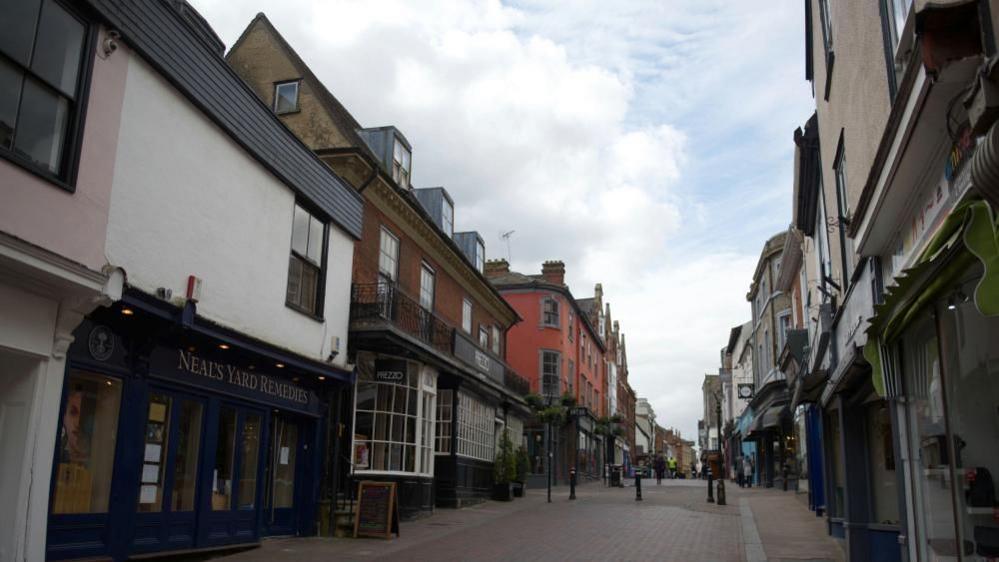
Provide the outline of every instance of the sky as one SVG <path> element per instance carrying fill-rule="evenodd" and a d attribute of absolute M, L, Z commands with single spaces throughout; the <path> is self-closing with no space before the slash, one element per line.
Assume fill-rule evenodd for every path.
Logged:
<path fill-rule="evenodd" d="M 602 283 L 605 299 L 626 338 L 631 387 L 653 405 L 659 423 L 696 442 L 703 374 L 717 372 L 730 329 L 751 319 L 746 295 L 764 240 L 789 226 L 791 215 L 793 133 L 815 109 L 804 71 L 804 6 L 799 0 L 764 2 L 705 0 L 438 1 L 425 0 L 190 0 L 230 47 L 257 12 L 264 12 L 320 79 L 365 128 L 394 124 L 413 145 L 412 184 L 417 187 L 444 186 L 455 200 L 455 231 L 476 230 L 485 238 L 487 258 L 508 258 L 514 271 L 539 274 L 543 260 L 564 260 L 567 284 L 576 298 L 592 297 L 595 283 Z"/>

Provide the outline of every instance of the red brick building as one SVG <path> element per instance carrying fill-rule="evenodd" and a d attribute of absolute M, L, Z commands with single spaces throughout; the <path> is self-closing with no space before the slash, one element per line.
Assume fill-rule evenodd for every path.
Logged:
<path fill-rule="evenodd" d="M 607 414 L 605 344 L 590 316 L 590 310 L 581 306 L 565 283 L 565 264 L 560 261 L 545 261 L 540 275 L 527 275 L 511 271 L 505 259 L 486 263 L 486 275 L 523 320 L 511 328 L 507 336 L 508 345 L 507 362 L 530 382 L 531 391 L 555 401 L 567 393 L 574 398 L 578 407 L 564 431 L 557 436 L 560 453 L 554 468 L 560 479 L 566 477 L 569 468 L 576 468 L 579 475 L 601 478 L 605 450 L 603 438 L 596 433 L 598 419 Z M 527 430 L 530 455 L 536 460 L 531 469 L 539 474 L 545 471 L 543 428 L 534 427 Z"/>

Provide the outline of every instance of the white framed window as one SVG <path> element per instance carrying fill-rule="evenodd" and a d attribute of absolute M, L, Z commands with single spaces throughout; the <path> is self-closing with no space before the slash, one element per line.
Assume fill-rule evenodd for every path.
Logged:
<path fill-rule="evenodd" d="M 853 251 L 852 239 L 847 234 L 850 212 L 848 199 L 845 151 L 843 133 L 841 133 L 834 168 L 836 175 L 836 180 L 838 223 L 841 243 L 843 276 L 841 286 L 843 291 L 847 291 L 853 271 L 852 257 Z"/>
<path fill-rule="evenodd" d="M 542 325 L 550 327 L 560 327 L 560 319 L 559 304 L 558 300 L 552 297 L 545 297 L 542 302 Z"/>
<path fill-rule="evenodd" d="M 383 226 L 380 230 L 379 269 L 379 274 L 392 282 L 396 281 L 398 277 L 399 247 L 400 249 L 399 239 Z"/>
<path fill-rule="evenodd" d="M 326 238 L 326 225 L 322 220 L 296 204 L 293 212 L 292 235 L 286 295 L 286 304 L 290 307 L 313 316 L 320 316 L 323 298 L 323 250 Z"/>
<path fill-rule="evenodd" d="M 571 307 L 568 312 L 568 338 L 570 342 L 574 341 L 574 334 L 575 330 L 574 325 L 574 314 Z"/>
<path fill-rule="evenodd" d="M 494 428 L 495 412 L 494 408 L 466 393 L 459 391 L 458 395 L 457 448 L 457 455 L 490 462 L 494 460 L 495 454 L 495 433 Z"/>
<path fill-rule="evenodd" d="M 824 47 L 827 53 L 833 50 L 833 40 L 831 18 L 829 3 L 829 0 L 819 0 L 820 17 L 822 28 Z"/>
<path fill-rule="evenodd" d="M 478 333 L 479 339 L 479 346 L 483 349 L 489 349 L 489 335 L 488 331 L 486 327 L 480 324 Z"/>
<path fill-rule="evenodd" d="M 274 87 L 274 103 L 273 110 L 278 114 L 282 114 L 295 112 L 299 110 L 299 80 L 280 83 L 276 83 Z"/>
<path fill-rule="evenodd" d="M 392 172 L 393 178 L 401 187 L 408 188 L 410 184 L 411 164 L 411 154 L 409 149 L 405 147 L 399 139 L 395 139 L 393 151 L 393 163 Z"/>
<path fill-rule="evenodd" d="M 454 223 L 454 210 L 453 206 L 446 198 L 442 196 L 442 218 L 443 230 L 449 237 L 453 237 L 454 229 L 453 227 Z"/>
<path fill-rule="evenodd" d="M 501 331 L 495 324 L 492 328 L 492 339 L 491 346 L 493 353 L 497 355 L 497 356 L 501 355 Z"/>
<path fill-rule="evenodd" d="M 558 351 L 543 350 L 540 352 L 542 391 L 542 395 L 548 397 L 558 397 L 561 393 L 561 356 Z"/>
<path fill-rule="evenodd" d="M 435 272 L 429 265 L 424 262 L 421 265 L 420 303 L 421 307 L 428 311 L 433 311 L 435 292 Z"/>
<path fill-rule="evenodd" d="M 463 299 L 462 306 L 462 328 L 466 333 L 471 334 L 472 332 L 472 303 L 467 299 Z"/>
<path fill-rule="evenodd" d="M 450 454 L 451 450 L 451 446 L 453 422 L 453 391 L 449 389 L 443 389 L 439 391 L 437 406 L 437 429 L 435 447 L 435 453 L 440 454 Z"/>
<path fill-rule="evenodd" d="M 432 449 L 436 415 L 436 372 L 415 362 L 405 361 L 406 369 L 402 379 L 394 382 L 378 381 L 375 376 L 375 355 L 361 353 L 358 360 L 358 379 L 355 400 L 353 455 L 355 467 L 358 472 L 383 472 L 433 475 Z M 421 384 L 420 370 L 427 381 Z"/>
<path fill-rule="evenodd" d="M 576 372 L 574 360 L 570 359 L 568 361 L 568 374 L 567 378 L 568 382 L 568 393 L 574 396 Z"/>

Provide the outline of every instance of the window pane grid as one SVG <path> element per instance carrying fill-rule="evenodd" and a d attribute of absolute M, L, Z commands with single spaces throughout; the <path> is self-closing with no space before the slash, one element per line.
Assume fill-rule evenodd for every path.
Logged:
<path fill-rule="evenodd" d="M 452 424 L 453 420 L 452 405 L 452 390 L 441 390 L 437 405 L 437 430 L 436 437 L 435 452 L 440 453 L 451 453 Z"/>
<path fill-rule="evenodd" d="M 394 282 L 397 278 L 399 251 L 399 242 L 397 238 L 382 228 L 380 238 L 379 263 L 379 272 Z"/>
<path fill-rule="evenodd" d="M 494 460 L 494 428 L 495 410 L 484 403 L 464 393 L 459 392 L 458 417 L 458 455 L 490 462 Z"/>

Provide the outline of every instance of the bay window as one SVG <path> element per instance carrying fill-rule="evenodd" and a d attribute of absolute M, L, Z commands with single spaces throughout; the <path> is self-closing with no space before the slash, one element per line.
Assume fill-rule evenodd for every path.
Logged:
<path fill-rule="evenodd" d="M 434 423 L 437 415 L 436 398 L 436 371 L 429 367 L 401 359 L 379 357 L 361 352 L 357 363 L 358 377 L 355 406 L 353 453 L 355 467 L 358 472 L 400 472 L 424 475 L 433 475 Z M 394 369 L 403 368 L 403 377 L 380 378 L 379 371 Z M 391 367 L 379 367 L 390 362 Z"/>

